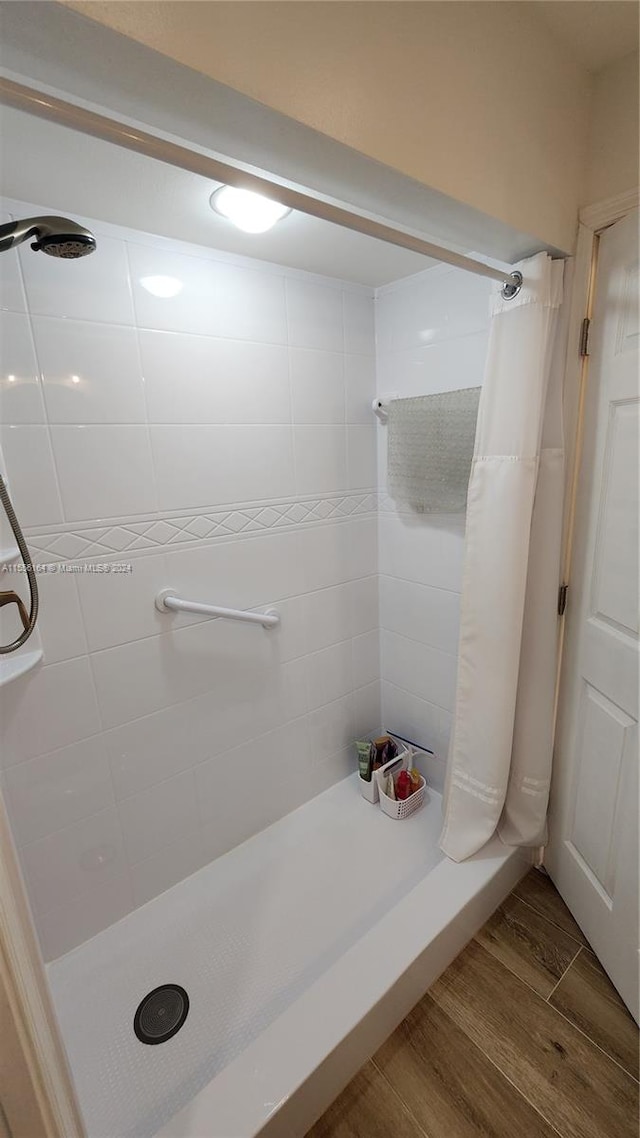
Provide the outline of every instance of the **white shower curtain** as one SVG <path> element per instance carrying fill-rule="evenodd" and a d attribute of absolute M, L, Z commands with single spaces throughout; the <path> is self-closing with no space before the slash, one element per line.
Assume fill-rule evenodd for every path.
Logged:
<path fill-rule="evenodd" d="M 457 862 L 471 856 L 498 830 L 505 843 L 533 846 L 543 841 L 550 780 L 557 637 L 557 595 L 560 567 L 563 485 L 560 370 L 555 368 L 552 385 L 549 381 L 558 310 L 562 299 L 563 264 L 542 253 L 516 266 L 523 274 L 523 288 L 513 300 L 503 300 L 499 287 L 492 300 L 492 320 L 468 495 L 456 703 L 449 756 L 441 849 Z"/>

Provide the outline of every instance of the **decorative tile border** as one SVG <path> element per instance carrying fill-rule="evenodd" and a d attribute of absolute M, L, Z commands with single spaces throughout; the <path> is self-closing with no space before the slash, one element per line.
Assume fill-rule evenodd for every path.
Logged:
<path fill-rule="evenodd" d="M 89 523 L 58 527 L 45 533 L 32 532 L 27 535 L 28 545 L 40 560 L 57 561 L 128 554 L 190 544 L 207 543 L 244 534 L 254 535 L 280 529 L 301 527 L 377 513 L 378 497 L 375 492 L 362 492 L 328 498 L 298 499 L 272 504 L 252 505 L 184 515 L 157 515 L 151 519 L 118 521 L 98 527 Z"/>

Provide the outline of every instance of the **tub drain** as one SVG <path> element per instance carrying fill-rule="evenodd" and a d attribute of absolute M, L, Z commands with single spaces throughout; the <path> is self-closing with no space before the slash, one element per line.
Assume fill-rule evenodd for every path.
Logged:
<path fill-rule="evenodd" d="M 146 995 L 137 1008 L 134 1019 L 134 1031 L 138 1039 L 145 1044 L 155 1045 L 166 1041 L 176 1034 L 185 1022 L 189 1009 L 189 1000 L 187 992 L 180 986 L 171 984 L 158 987 Z"/>

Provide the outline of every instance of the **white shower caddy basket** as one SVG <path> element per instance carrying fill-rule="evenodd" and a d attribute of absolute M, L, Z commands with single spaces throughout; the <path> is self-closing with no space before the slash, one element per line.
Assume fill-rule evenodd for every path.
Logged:
<path fill-rule="evenodd" d="M 422 753 L 397 737 L 393 737 L 399 748 L 397 755 L 378 770 L 374 772 L 370 781 L 359 778 L 360 789 L 362 796 L 373 805 L 379 803 L 384 813 L 390 817 L 399 820 L 406 819 L 422 806 L 426 793 L 426 780 L 421 776 L 421 785 L 406 800 L 395 800 L 388 797 L 381 788 L 381 779 L 389 772 L 395 773 L 403 769 L 410 769 L 414 755 Z"/>
<path fill-rule="evenodd" d="M 399 820 L 403 820 L 409 817 L 423 805 L 426 794 L 426 780 L 420 775 L 420 785 L 407 799 L 401 800 L 392 799 L 382 790 L 382 779 L 389 773 L 396 774 L 402 769 L 410 769 L 414 755 L 419 752 L 414 751 L 412 747 L 407 747 L 374 774 L 378 783 L 379 799 L 381 810 L 390 817 Z"/>

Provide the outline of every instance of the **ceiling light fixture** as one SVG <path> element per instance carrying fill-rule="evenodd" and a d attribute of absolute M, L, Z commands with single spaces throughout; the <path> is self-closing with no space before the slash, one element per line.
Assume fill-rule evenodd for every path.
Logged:
<path fill-rule="evenodd" d="M 222 186 L 211 195 L 210 202 L 212 209 L 233 223 L 238 228 L 245 232 L 257 234 L 265 232 L 270 229 L 280 220 L 290 213 L 291 209 L 273 200 L 253 192 L 228 186 Z"/>

